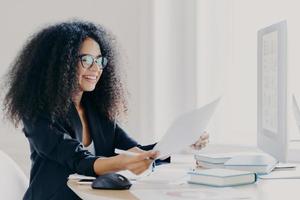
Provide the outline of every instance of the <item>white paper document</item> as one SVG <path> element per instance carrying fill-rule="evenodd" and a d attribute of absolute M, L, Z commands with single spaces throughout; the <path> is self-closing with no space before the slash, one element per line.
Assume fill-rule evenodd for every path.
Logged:
<path fill-rule="evenodd" d="M 300 166 L 298 165 L 294 168 L 283 170 L 281 170 L 277 171 L 278 170 L 273 171 L 270 173 L 266 175 L 259 175 L 258 177 L 261 179 L 300 179 Z"/>
<path fill-rule="evenodd" d="M 68 178 L 70 180 L 76 180 L 85 179 L 92 180 L 97 179 L 95 177 L 82 175 L 78 174 L 70 174 Z"/>
<path fill-rule="evenodd" d="M 169 128 L 166 133 L 161 140 L 155 147 L 154 149 L 160 152 L 159 158 L 162 158 L 178 152 L 182 150 L 197 141 L 206 128 L 221 98 L 219 98 L 202 107 L 184 114 L 183 114 L 176 119 L 174 121 Z"/>

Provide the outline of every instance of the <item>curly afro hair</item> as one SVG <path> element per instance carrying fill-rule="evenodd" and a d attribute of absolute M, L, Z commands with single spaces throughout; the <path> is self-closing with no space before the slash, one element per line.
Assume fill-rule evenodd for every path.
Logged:
<path fill-rule="evenodd" d="M 7 75 L 6 86 L 8 91 L 4 99 L 4 109 L 7 118 L 13 122 L 16 126 L 25 118 L 35 121 L 41 114 L 48 113 L 52 121 L 60 117 L 65 117 L 72 102 L 72 93 L 75 91 L 78 84 L 77 67 L 79 52 L 81 43 L 88 37 L 93 39 L 99 44 L 102 54 L 109 59 L 107 66 L 103 71 L 100 79 L 92 92 L 84 92 L 83 98 L 96 106 L 97 111 L 111 120 L 116 120 L 127 111 L 126 91 L 124 86 L 121 82 L 117 59 L 116 43 L 114 37 L 100 25 L 96 25 L 90 22 L 80 21 L 70 21 L 49 26 L 43 29 L 31 37 L 19 53 L 12 65 Z"/>

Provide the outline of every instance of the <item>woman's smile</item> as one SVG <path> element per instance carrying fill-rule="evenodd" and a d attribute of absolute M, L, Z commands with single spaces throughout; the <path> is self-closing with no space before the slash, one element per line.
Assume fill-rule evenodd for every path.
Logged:
<path fill-rule="evenodd" d="M 83 75 L 83 78 L 89 82 L 94 83 L 98 82 L 97 81 L 97 75 Z"/>

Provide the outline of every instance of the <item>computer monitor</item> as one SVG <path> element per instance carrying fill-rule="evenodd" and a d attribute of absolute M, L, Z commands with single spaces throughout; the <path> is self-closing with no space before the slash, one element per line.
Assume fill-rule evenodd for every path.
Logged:
<path fill-rule="evenodd" d="M 297 124 L 298 130 L 300 134 L 300 110 L 295 96 L 293 94 L 292 99 L 293 103 L 292 108 L 293 106 L 293 112 L 296 124 Z"/>
<path fill-rule="evenodd" d="M 287 24 L 285 20 L 264 28 L 258 31 L 258 47 L 257 51 L 258 55 L 257 65 L 258 75 L 258 115 L 257 128 L 258 126 L 257 139 L 258 147 L 267 153 L 269 153 L 281 162 L 287 162 L 287 143 L 288 145 L 287 136 L 287 57 L 286 53 L 287 45 Z"/>

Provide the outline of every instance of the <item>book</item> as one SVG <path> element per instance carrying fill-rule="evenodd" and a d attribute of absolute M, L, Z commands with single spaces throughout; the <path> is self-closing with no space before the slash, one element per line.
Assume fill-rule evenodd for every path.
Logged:
<path fill-rule="evenodd" d="M 260 153 L 254 154 L 235 154 L 229 153 L 231 154 L 202 154 L 197 154 L 194 156 L 196 161 L 197 166 L 203 167 L 206 168 L 220 168 L 233 169 L 245 171 L 248 171 L 260 174 L 267 174 L 271 172 L 276 166 L 278 162 L 276 159 L 269 155 Z"/>
<path fill-rule="evenodd" d="M 267 174 L 271 172 L 276 166 L 278 162 L 275 158 L 266 154 L 259 154 L 257 155 L 245 155 L 235 156 L 230 159 L 224 163 L 224 168 L 229 169 L 234 169 L 238 170 L 254 172 L 260 174 Z"/>
<path fill-rule="evenodd" d="M 194 155 L 195 160 L 198 161 L 213 164 L 221 164 L 225 163 L 225 162 L 233 157 L 234 156 L 239 154 L 233 153 L 206 153 L 204 154 L 198 153 Z"/>
<path fill-rule="evenodd" d="M 226 169 L 208 169 L 204 170 L 194 170 L 189 172 L 190 177 L 189 178 L 188 183 L 205 185 L 217 187 L 225 187 L 241 185 L 255 183 L 257 179 L 257 177 L 255 173 L 236 170 Z"/>
<path fill-rule="evenodd" d="M 196 160 L 196 166 L 198 167 L 211 169 L 209 168 L 224 168 L 224 163 L 220 163 L 216 164 L 218 163 L 213 163 L 202 161 Z"/>

